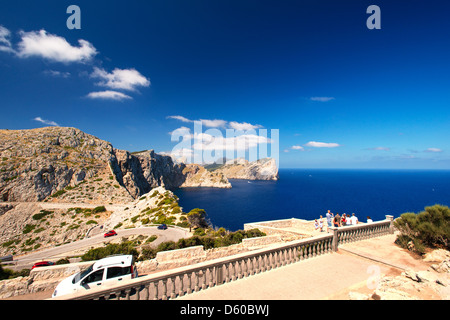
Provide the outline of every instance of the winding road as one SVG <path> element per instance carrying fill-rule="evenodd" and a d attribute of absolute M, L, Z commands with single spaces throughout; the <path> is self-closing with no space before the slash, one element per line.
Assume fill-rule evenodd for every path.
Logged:
<path fill-rule="evenodd" d="M 54 261 L 66 257 L 68 253 L 102 243 L 108 242 L 119 237 L 125 237 L 133 235 L 144 235 L 148 236 L 152 235 L 156 235 L 157 239 L 151 244 L 156 246 L 162 242 L 171 241 L 177 241 L 182 238 L 187 238 L 191 236 L 189 232 L 181 228 L 171 227 L 165 230 L 158 229 L 156 225 L 149 227 L 144 227 L 128 229 L 116 230 L 117 235 L 112 237 L 104 238 L 103 233 L 97 235 L 67 244 L 56 247 L 41 250 L 24 255 L 14 256 L 13 260 L 15 263 L 13 269 L 18 270 L 31 268 L 34 263 L 38 261 L 50 260 Z"/>

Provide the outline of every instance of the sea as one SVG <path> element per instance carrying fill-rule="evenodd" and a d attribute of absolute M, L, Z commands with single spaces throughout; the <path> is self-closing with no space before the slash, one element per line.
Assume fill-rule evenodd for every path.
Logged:
<path fill-rule="evenodd" d="M 395 218 L 406 212 L 420 213 L 427 206 L 438 204 L 450 206 L 450 170 L 399 170 L 315 169 L 279 169 L 279 181 L 262 181 L 229 179 L 232 189 L 208 188 L 182 188 L 173 191 L 179 198 L 179 203 L 185 213 L 195 208 L 205 209 L 210 223 L 213 227 L 222 227 L 231 231 L 242 230 L 245 223 L 294 218 L 312 220 L 324 216 L 328 210 L 336 214 L 354 214 L 364 223 L 369 216 L 375 221 L 384 220 L 386 215 L 391 215 Z"/>

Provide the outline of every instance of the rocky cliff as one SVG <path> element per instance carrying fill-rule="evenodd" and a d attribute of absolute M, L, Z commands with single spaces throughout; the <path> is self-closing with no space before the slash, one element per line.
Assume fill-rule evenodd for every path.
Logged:
<path fill-rule="evenodd" d="M 116 149 L 108 142 L 73 128 L 47 127 L 28 130 L 0 130 L 0 201 L 19 202 L 62 200 L 70 202 L 91 201 L 126 202 L 148 192 L 155 187 L 164 186 L 168 189 L 172 188 L 194 186 L 205 186 L 227 188 L 232 187 L 227 179 L 219 173 L 212 173 L 202 170 L 201 166 L 174 163 L 171 157 L 157 154 L 153 151 L 132 154 L 127 151 Z M 91 183 L 88 189 L 85 184 L 89 178 Z"/>
<path fill-rule="evenodd" d="M 250 162 L 246 159 L 238 158 L 240 159 L 231 160 L 224 163 L 226 164 L 219 166 L 214 166 L 212 172 L 221 173 L 226 177 L 230 179 L 260 180 L 279 180 L 278 168 L 275 159 L 270 158 L 266 158 L 255 161 Z"/>

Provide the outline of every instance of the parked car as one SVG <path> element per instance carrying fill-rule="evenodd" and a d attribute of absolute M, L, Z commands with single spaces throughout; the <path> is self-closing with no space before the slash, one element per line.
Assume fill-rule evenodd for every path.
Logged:
<path fill-rule="evenodd" d="M 134 264 L 135 263 L 133 255 L 114 255 L 99 260 L 94 263 L 85 270 L 74 275 L 70 276 L 59 283 L 51 296 L 55 297 L 84 291 L 101 286 L 106 286 L 114 284 L 118 284 L 122 281 L 135 278 L 139 275 Z"/>
<path fill-rule="evenodd" d="M 50 261 L 40 261 L 42 262 L 38 262 L 33 265 L 31 269 L 33 269 L 37 267 L 40 267 L 51 266 L 55 265 L 55 263 Z"/>
<path fill-rule="evenodd" d="M 117 233 L 113 230 L 110 231 L 104 234 L 104 238 L 117 235 Z"/>
<path fill-rule="evenodd" d="M 157 228 L 161 230 L 166 230 L 168 228 L 166 224 L 162 224 L 157 227 Z"/>

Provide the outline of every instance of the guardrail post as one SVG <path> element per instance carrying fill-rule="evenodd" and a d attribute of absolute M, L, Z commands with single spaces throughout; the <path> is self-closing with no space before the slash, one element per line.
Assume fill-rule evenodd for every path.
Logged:
<path fill-rule="evenodd" d="M 389 232 L 390 234 L 394 234 L 394 230 L 393 219 L 394 217 L 391 215 L 385 215 L 387 221 L 388 219 L 390 222 L 389 228 Z"/>
<path fill-rule="evenodd" d="M 330 227 L 331 231 L 332 229 L 333 234 L 332 247 L 332 251 L 335 252 L 338 250 L 338 228 L 334 227 Z"/>

